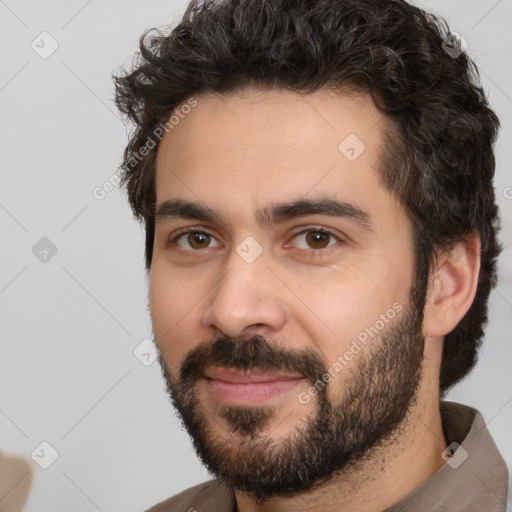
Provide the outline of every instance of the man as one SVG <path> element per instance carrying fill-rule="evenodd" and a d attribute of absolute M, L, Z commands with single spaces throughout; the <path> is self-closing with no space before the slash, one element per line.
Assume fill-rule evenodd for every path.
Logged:
<path fill-rule="evenodd" d="M 402 1 L 227 0 L 192 4 L 170 35 L 142 36 L 140 60 L 128 74 L 116 78 L 118 106 L 136 125 L 124 156 L 123 179 L 134 214 L 145 223 L 150 312 L 159 359 L 171 399 L 190 435 L 199 458 L 215 478 L 156 505 L 151 511 L 277 512 L 290 510 L 339 511 L 505 511 L 507 468 L 477 410 L 440 399 L 474 367 L 487 316 L 487 298 L 496 278 L 498 215 L 492 186 L 497 118 L 488 105 L 460 41 L 438 19 Z"/>

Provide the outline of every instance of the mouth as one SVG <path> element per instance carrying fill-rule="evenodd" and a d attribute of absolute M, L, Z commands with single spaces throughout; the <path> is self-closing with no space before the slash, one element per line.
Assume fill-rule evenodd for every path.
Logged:
<path fill-rule="evenodd" d="M 263 372 L 256 370 L 252 370 L 246 371 L 224 367 L 215 367 L 208 370 L 205 374 L 206 383 L 210 392 L 219 400 L 224 403 L 231 405 L 238 405 L 249 406 L 260 405 L 269 401 L 278 396 L 282 395 L 291 390 L 303 382 L 305 378 L 300 375 L 295 375 L 283 373 L 269 372 Z"/>

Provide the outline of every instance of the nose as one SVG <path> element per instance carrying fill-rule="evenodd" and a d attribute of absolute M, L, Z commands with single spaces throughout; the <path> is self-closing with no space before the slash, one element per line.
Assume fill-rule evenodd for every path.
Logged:
<path fill-rule="evenodd" d="M 286 321 L 287 314 L 282 295 L 284 286 L 269 268 L 263 255 L 251 263 L 244 261 L 234 250 L 229 259 L 227 269 L 214 289 L 214 294 L 203 316 L 203 326 L 208 329 L 224 335 L 233 337 L 276 332 L 281 330 Z"/>

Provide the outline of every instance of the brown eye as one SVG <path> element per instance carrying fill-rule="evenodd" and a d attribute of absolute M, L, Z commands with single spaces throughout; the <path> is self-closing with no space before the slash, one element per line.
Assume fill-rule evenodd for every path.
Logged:
<path fill-rule="evenodd" d="M 176 245 L 185 250 L 190 250 L 197 251 L 210 248 L 212 240 L 215 240 L 211 234 L 200 230 L 194 230 L 190 229 L 190 230 L 183 231 L 171 240 L 169 241 L 169 245 Z"/>
<path fill-rule="evenodd" d="M 187 242 L 195 249 L 202 249 L 207 247 L 210 239 L 210 235 L 204 233 L 198 232 L 194 232 L 188 234 L 186 238 Z"/>
<path fill-rule="evenodd" d="M 307 233 L 306 239 L 307 243 L 314 249 L 322 249 L 328 246 L 330 236 L 328 233 L 317 231 L 311 231 Z"/>
<path fill-rule="evenodd" d="M 294 238 L 299 240 L 302 238 L 305 242 L 305 244 L 295 244 L 301 249 L 311 249 L 320 251 L 328 248 L 335 244 L 337 241 L 341 241 L 339 237 L 330 232 L 325 230 L 310 228 L 295 234 Z"/>

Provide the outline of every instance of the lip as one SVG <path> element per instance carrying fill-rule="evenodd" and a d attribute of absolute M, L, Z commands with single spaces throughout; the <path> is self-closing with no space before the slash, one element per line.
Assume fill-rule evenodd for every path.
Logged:
<path fill-rule="evenodd" d="M 218 380 L 229 383 L 239 384 L 271 382 L 280 381 L 293 380 L 302 378 L 302 375 L 292 375 L 284 373 L 268 372 L 263 372 L 256 370 L 249 370 L 245 371 L 226 367 L 215 367 L 206 372 L 206 377 L 211 379 Z"/>
<path fill-rule="evenodd" d="M 232 405 L 243 405 L 248 406 L 262 404 L 291 390 L 303 382 L 304 377 L 297 375 L 293 375 L 281 373 L 263 372 L 255 370 L 245 371 L 222 367 L 216 367 L 206 372 L 205 377 L 206 383 L 211 393 L 222 402 Z"/>

